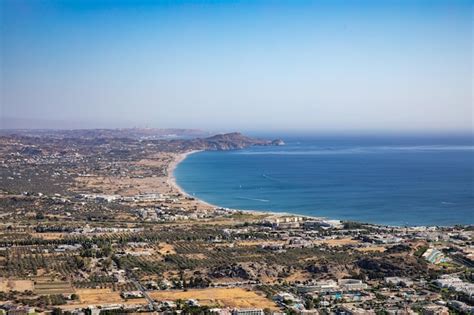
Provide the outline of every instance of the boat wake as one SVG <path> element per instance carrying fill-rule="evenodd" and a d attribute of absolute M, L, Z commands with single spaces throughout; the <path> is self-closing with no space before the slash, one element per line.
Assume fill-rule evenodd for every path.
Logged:
<path fill-rule="evenodd" d="M 250 200 L 253 201 L 266 202 L 270 202 L 270 200 L 264 199 L 253 198 L 243 197 L 238 197 L 238 199 Z"/>

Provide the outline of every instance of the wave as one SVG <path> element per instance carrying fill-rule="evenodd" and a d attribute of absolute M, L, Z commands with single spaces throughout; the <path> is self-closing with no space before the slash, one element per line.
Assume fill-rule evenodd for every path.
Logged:
<path fill-rule="evenodd" d="M 454 205 L 457 203 L 452 202 L 442 201 L 441 204 L 446 205 Z"/>
<path fill-rule="evenodd" d="M 266 174 L 262 174 L 262 178 L 263 177 L 266 179 L 271 180 L 269 181 L 280 182 L 278 183 L 283 182 L 280 179 L 270 176 Z"/>
<path fill-rule="evenodd" d="M 362 147 L 340 148 L 320 148 L 313 150 L 292 150 L 254 151 L 237 151 L 233 154 L 248 155 L 322 155 L 345 154 L 364 154 L 369 153 L 392 152 L 429 152 L 452 151 L 474 151 L 474 146 L 464 145 L 449 146 L 437 145 L 428 145 L 426 146 L 372 146 Z"/>

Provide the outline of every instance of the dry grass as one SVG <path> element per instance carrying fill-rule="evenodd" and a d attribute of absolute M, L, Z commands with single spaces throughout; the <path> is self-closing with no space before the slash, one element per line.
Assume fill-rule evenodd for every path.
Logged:
<path fill-rule="evenodd" d="M 311 275 L 306 271 L 297 271 L 295 272 L 294 272 L 289 276 L 284 279 L 289 282 L 299 281 L 303 281 L 311 279 Z"/>
<path fill-rule="evenodd" d="M 357 248 L 355 249 L 361 252 L 383 252 L 387 249 L 385 247 L 381 246 L 371 246 L 369 247 L 365 247 Z"/>
<path fill-rule="evenodd" d="M 94 176 L 92 177 L 82 177 L 76 178 L 76 187 L 79 191 L 84 188 L 96 190 L 106 194 L 120 194 L 124 196 L 131 196 L 139 194 L 154 192 L 163 193 L 169 192 L 169 188 L 166 185 L 164 177 L 160 178 L 148 177 L 141 178 L 121 177 L 110 177 Z"/>
<path fill-rule="evenodd" d="M 92 305 L 117 304 L 147 304 L 146 300 L 143 298 L 134 299 L 126 300 L 121 297 L 119 291 L 114 291 L 108 287 L 104 289 L 77 289 L 75 293 L 79 295 L 79 299 L 81 304 Z"/>
<path fill-rule="evenodd" d="M 341 239 L 337 239 L 321 240 L 317 240 L 313 242 L 316 245 L 322 245 L 322 244 L 330 246 L 339 246 L 350 245 L 354 245 L 359 243 L 359 241 L 349 238 L 343 238 Z"/>
<path fill-rule="evenodd" d="M 240 241 L 235 243 L 239 246 L 251 246 L 270 245 L 283 245 L 286 243 L 282 241 L 263 240 L 253 240 L 249 241 Z"/>
<path fill-rule="evenodd" d="M 277 305 L 272 301 L 254 291 L 246 290 L 242 288 L 209 288 L 207 289 L 200 289 L 184 291 L 155 291 L 150 293 L 150 296 L 155 299 L 160 301 L 169 300 L 174 301 L 180 299 L 184 300 L 193 299 L 198 300 L 201 305 L 219 305 L 220 307 L 241 308 L 269 308 L 274 310 L 278 309 Z"/>
<path fill-rule="evenodd" d="M 161 255 L 176 254 L 176 252 L 173 246 L 173 245 L 166 243 L 159 243 L 159 247 L 160 247 L 158 251 Z"/>
<path fill-rule="evenodd" d="M 34 238 L 38 238 L 46 240 L 55 240 L 65 238 L 63 237 L 67 234 L 64 233 L 56 232 L 52 232 L 48 233 L 32 233 L 32 237 Z"/>
<path fill-rule="evenodd" d="M 0 292 L 18 291 L 19 292 L 29 291 L 33 291 L 34 287 L 34 285 L 33 281 L 29 280 L 19 280 L 0 278 Z"/>
<path fill-rule="evenodd" d="M 208 256 L 204 254 L 200 253 L 196 253 L 194 254 L 186 254 L 184 255 L 186 258 L 193 259 L 201 260 L 209 258 L 208 257 Z"/>
<path fill-rule="evenodd" d="M 84 308 L 92 305 L 94 306 L 119 305 L 144 305 L 148 302 L 143 298 L 126 300 L 122 299 L 119 292 L 115 292 L 110 289 L 77 289 L 75 293 L 79 295 L 79 301 L 70 304 L 59 306 L 62 310 L 71 310 L 79 308 Z"/>

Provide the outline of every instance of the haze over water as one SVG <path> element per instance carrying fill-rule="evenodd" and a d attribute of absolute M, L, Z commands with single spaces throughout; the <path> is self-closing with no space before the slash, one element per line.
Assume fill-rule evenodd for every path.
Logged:
<path fill-rule="evenodd" d="M 215 152 L 203 152 L 191 155 L 176 168 L 175 175 L 178 183 L 186 192 L 210 203 L 224 207 L 240 209 L 278 211 L 340 219 L 391 225 L 449 225 L 474 223 L 474 147 L 472 137 L 396 137 L 372 138 L 289 136 L 284 138 L 286 145 L 279 147 L 255 147 L 237 151 Z"/>

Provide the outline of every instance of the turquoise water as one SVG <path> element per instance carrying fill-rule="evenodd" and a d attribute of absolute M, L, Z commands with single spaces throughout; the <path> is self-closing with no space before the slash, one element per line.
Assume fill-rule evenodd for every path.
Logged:
<path fill-rule="evenodd" d="M 287 144 L 280 147 L 254 147 L 237 151 L 215 152 L 202 152 L 191 155 L 177 166 L 175 173 L 178 184 L 189 194 L 218 206 L 240 209 L 278 211 L 340 219 L 391 225 L 437 225 L 474 224 L 474 147 L 472 137 L 433 138 L 426 137 L 380 138 L 287 136 L 283 138 Z"/>

